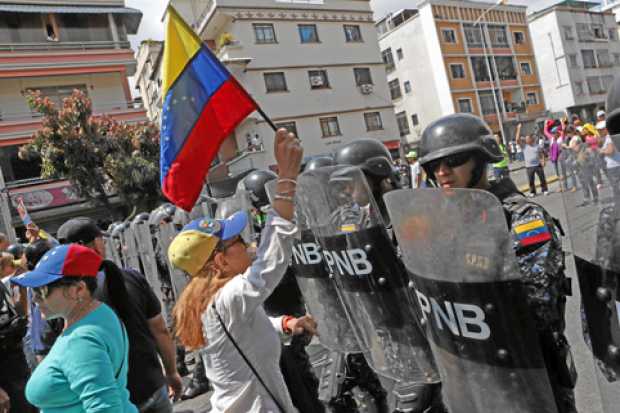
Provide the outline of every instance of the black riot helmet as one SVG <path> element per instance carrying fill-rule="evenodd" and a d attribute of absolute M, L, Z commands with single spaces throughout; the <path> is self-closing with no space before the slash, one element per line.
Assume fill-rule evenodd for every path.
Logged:
<path fill-rule="evenodd" d="M 469 186 L 474 187 L 485 172 L 487 164 L 498 162 L 503 159 L 503 155 L 489 127 L 483 120 L 476 116 L 464 113 L 460 113 L 445 116 L 429 124 L 423 132 L 419 148 L 419 163 L 425 170 L 430 180 L 434 182 L 434 171 L 428 169 L 429 164 L 439 159 L 456 154 L 471 152 L 476 163 Z"/>
<path fill-rule="evenodd" d="M 606 120 L 606 127 L 613 142 L 616 148 L 620 148 L 620 78 L 617 77 L 614 81 L 608 93 L 606 103 L 606 109 L 607 113 Z"/>
<path fill-rule="evenodd" d="M 391 155 L 387 148 L 379 141 L 372 139 L 358 139 L 339 149 L 335 155 L 335 163 L 338 165 L 350 165 L 359 167 L 368 175 L 378 178 L 396 178 L 397 174 Z"/>
<path fill-rule="evenodd" d="M 265 186 L 267 182 L 277 179 L 277 175 L 273 172 L 269 170 L 256 170 L 247 175 L 243 180 L 243 185 L 250 193 L 253 205 L 258 209 L 269 204 L 269 200 L 267 194 Z"/>
<path fill-rule="evenodd" d="M 23 244 L 15 243 L 17 244 L 12 244 L 7 247 L 6 252 L 7 252 L 13 255 L 14 259 L 18 260 L 19 259 L 24 255 L 25 248 Z"/>
<path fill-rule="evenodd" d="M 334 166 L 335 164 L 333 157 L 325 155 L 321 155 L 313 158 L 307 162 L 305 166 L 304 171 L 310 171 L 315 170 L 322 167 L 330 166 Z"/>

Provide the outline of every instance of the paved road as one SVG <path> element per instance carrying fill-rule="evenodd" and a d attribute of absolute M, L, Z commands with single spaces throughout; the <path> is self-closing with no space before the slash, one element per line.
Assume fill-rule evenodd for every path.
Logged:
<path fill-rule="evenodd" d="M 573 280 L 573 296 L 568 298 L 567 307 L 567 328 L 566 333 L 572 348 L 575 362 L 579 375 L 576 393 L 578 409 L 579 413 L 611 413 L 620 411 L 620 384 L 612 385 L 608 384 L 595 367 L 591 354 L 584 341 L 581 328 L 580 305 L 581 296 L 572 257 L 572 243 L 567 237 L 564 241 L 564 247 L 567 252 L 567 273 Z M 546 174 L 549 180 L 550 195 L 546 196 L 540 195 L 533 199 L 546 208 L 555 216 L 560 219 L 564 228 L 572 228 L 573 233 L 582 234 L 575 241 L 576 249 L 592 252 L 593 236 L 598 218 L 598 213 L 605 203 L 600 206 L 576 207 L 583 200 L 581 191 L 565 194 L 565 200 L 559 190 L 559 185 L 555 178 L 552 165 L 547 165 Z M 177 404 L 174 411 L 178 413 L 200 413 L 209 411 L 208 394 L 195 399 Z M 527 181 L 525 169 L 512 171 L 511 176 L 516 184 L 522 188 L 527 186 Z M 604 202 L 610 200 L 609 188 L 604 188 L 601 193 L 601 198 Z M 570 216 L 570 226 L 566 214 L 568 209 Z"/>

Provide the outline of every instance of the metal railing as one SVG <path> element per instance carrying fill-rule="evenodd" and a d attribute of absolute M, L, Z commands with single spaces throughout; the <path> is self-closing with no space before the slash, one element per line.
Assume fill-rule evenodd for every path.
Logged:
<path fill-rule="evenodd" d="M 26 43 L 0 43 L 0 52 L 7 51 L 11 52 L 20 51 L 42 51 L 65 50 L 80 50 L 103 49 L 129 49 L 131 44 L 127 41 L 94 41 L 72 42 L 53 42 Z"/>
<path fill-rule="evenodd" d="M 143 103 L 138 101 L 119 101 L 115 102 L 111 102 L 93 103 L 93 113 L 99 114 L 128 111 L 137 111 L 145 109 Z M 13 112 L 4 112 L 0 107 L 0 122 L 11 122 L 26 121 L 34 119 L 38 119 L 42 117 L 41 113 L 31 111 Z"/>

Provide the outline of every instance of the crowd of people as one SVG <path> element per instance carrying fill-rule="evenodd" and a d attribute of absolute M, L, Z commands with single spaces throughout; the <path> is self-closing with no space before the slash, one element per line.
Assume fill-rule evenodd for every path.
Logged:
<path fill-rule="evenodd" d="M 304 346 L 286 363 L 282 337 L 317 335 L 317 320 L 303 311 L 271 311 L 266 304 L 288 272 L 297 232 L 295 200 L 304 151 L 294 134 L 279 129 L 273 143 L 278 173 L 262 173 L 261 183 L 264 199 L 266 180 L 276 180 L 271 205 L 255 205 L 255 217 L 242 211 L 220 220 L 202 217 L 190 222 L 179 232 L 166 252 L 170 263 L 190 279 L 174 307 L 172 324 L 162 316 L 162 304 L 139 269 L 121 267 L 106 258 L 105 234 L 91 218 L 72 218 L 60 227 L 55 238 L 30 223 L 26 230 L 27 244 L 12 244 L 0 233 L 0 346 L 4 368 L 0 372 L 0 412 L 133 412 L 170 413 L 184 389 L 177 361 L 177 345 L 196 353 L 212 391 L 211 404 L 213 412 L 317 412 L 325 408 L 318 400 L 318 385 L 308 366 Z M 528 178 L 531 198 L 536 195 L 535 175 L 539 177 L 542 193 L 549 193 L 544 171 L 546 160 L 552 161 L 563 192 L 583 189 L 583 204 L 599 202 L 599 191 L 607 179 L 615 197 L 620 199 L 620 155 L 608 134 L 604 112 L 599 112 L 595 123 L 584 123 L 577 117 L 545 121 L 541 142 L 536 135 L 522 136 L 521 124 L 507 148 L 481 119 L 461 113 L 434 121 L 424 132 L 419 149 L 406 152 L 406 162 L 393 163 L 388 151 L 374 140 L 360 140 L 339 150 L 333 157 L 317 158 L 306 166 L 307 170 L 335 164 L 360 166 L 381 214 L 387 215 L 382 195 L 400 187 L 476 188 L 490 192 L 500 200 L 516 234 L 520 226 L 544 221 L 547 237 L 539 237 L 534 241 L 520 238 L 515 250 L 531 300 L 530 307 L 536 323 L 555 402 L 559 412 L 576 412 L 573 391 L 577 374 L 557 370 L 556 354 L 571 354 L 564 332 L 565 275 L 558 230 L 545 209 L 524 199 L 509 178 L 509 161 L 522 159 Z M 361 355 L 347 360 L 350 375 L 370 388 L 380 411 L 387 411 L 389 395 L 385 378 L 378 378 Z M 446 412 L 451 401 L 442 401 L 440 383 L 408 383 L 420 396 L 413 411 Z M 248 225 L 255 227 L 261 238 L 257 248 L 251 249 L 242 234 Z M 302 371 L 304 391 L 290 383 L 291 378 Z M 404 394 L 402 383 L 392 383 L 394 394 Z M 542 288 L 538 282 L 541 275 L 551 281 Z M 540 306 L 540 297 L 555 304 Z M 538 262 L 549 255 L 558 260 Z"/>

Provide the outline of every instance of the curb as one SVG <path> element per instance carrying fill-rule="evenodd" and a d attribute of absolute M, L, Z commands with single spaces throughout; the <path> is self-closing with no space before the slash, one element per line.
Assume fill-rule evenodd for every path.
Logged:
<path fill-rule="evenodd" d="M 558 181 L 558 177 L 557 174 L 546 179 L 546 181 L 548 185 Z M 526 185 L 523 185 L 517 189 L 521 192 L 525 193 L 529 191 L 529 186 L 527 183 Z M 535 186 L 538 188 L 540 187 L 540 184 L 539 184 Z"/>

